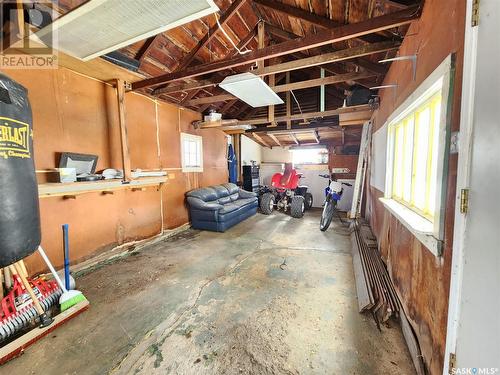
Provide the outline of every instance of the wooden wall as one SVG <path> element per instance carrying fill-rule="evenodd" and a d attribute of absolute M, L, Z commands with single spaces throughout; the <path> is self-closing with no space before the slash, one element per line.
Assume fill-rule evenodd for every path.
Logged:
<path fill-rule="evenodd" d="M 194 130 L 189 123 L 200 118 L 200 114 L 161 102 L 157 103 L 147 97 L 127 92 L 125 99 L 128 138 L 132 168 L 151 169 L 167 169 L 170 180 L 160 189 L 152 188 L 142 191 L 121 190 L 111 195 L 92 193 L 79 196 L 75 199 L 65 199 L 58 197 L 41 199 L 42 245 L 56 266 L 62 266 L 62 236 L 61 225 L 67 223 L 70 227 L 71 261 L 81 261 L 97 253 L 126 242 L 150 237 L 161 233 L 163 229 L 175 228 L 188 222 L 188 216 L 184 201 L 184 192 L 197 187 L 227 182 L 226 137 L 221 130 Z M 116 90 L 105 83 L 86 77 L 64 68 L 54 70 L 11 70 L 3 72 L 28 88 L 33 114 L 35 164 L 38 172 L 58 166 L 58 153 L 66 151 L 99 155 L 97 170 L 108 168 L 121 168 L 121 158 Z M 180 151 L 180 131 L 203 136 L 204 173 L 182 173 Z M 34 273 L 46 269 L 37 253 L 27 259 L 29 271 Z M 46 180 L 46 173 L 36 173 L 40 183 Z"/>
<path fill-rule="evenodd" d="M 387 211 L 378 199 L 384 193 L 371 186 L 368 192 L 368 209 L 371 213 L 370 222 L 380 244 L 381 251 L 408 316 L 419 340 L 425 362 L 431 375 L 441 374 L 444 361 L 450 276 L 453 228 L 455 201 L 457 155 L 451 155 L 450 159 L 445 219 L 445 240 L 444 253 L 441 258 L 437 258 L 428 250 L 395 218 Z M 465 11 L 465 2 L 458 0 L 426 0 L 420 20 L 412 24 L 400 49 L 399 56 L 418 54 L 416 81 L 412 80 L 412 67 L 410 62 L 398 62 L 392 64 L 383 84 L 398 84 L 397 95 L 391 90 L 381 90 L 381 104 L 373 119 L 375 131 L 381 127 L 389 116 L 450 53 L 456 53 L 456 73 L 454 79 L 454 90 L 451 126 L 453 132 L 459 129 Z"/>

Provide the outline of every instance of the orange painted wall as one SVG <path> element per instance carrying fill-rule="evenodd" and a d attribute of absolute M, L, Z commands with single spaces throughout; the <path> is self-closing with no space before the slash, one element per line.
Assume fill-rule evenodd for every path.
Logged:
<path fill-rule="evenodd" d="M 184 193 L 192 188 L 227 182 L 226 137 L 221 130 L 194 130 L 190 124 L 194 120 L 200 119 L 200 114 L 132 93 L 126 93 L 125 103 L 131 163 L 132 168 L 151 169 L 167 169 L 170 181 L 159 190 L 155 188 L 133 192 L 129 190 L 116 191 L 112 196 L 93 193 L 78 196 L 75 200 L 57 197 L 41 199 L 42 245 L 55 265 L 60 268 L 63 263 L 61 225 L 67 223 L 70 227 L 71 258 L 73 262 L 81 261 L 107 249 L 126 242 L 150 237 L 161 233 L 163 229 L 175 228 L 188 222 L 188 216 L 184 201 Z M 45 170 L 58 166 L 58 153 L 66 151 L 99 155 L 97 170 L 108 168 L 121 168 L 121 158 L 117 102 L 115 89 L 104 83 L 78 74 L 64 68 L 54 70 L 10 70 L 4 72 L 28 89 L 33 112 L 34 146 L 36 170 Z M 201 135 L 203 139 L 204 161 L 204 173 L 182 173 L 180 154 L 180 131 Z M 35 253 L 26 260 L 30 273 L 44 271 L 45 267 L 39 255 Z M 47 174 L 37 173 L 38 182 L 45 182 Z"/>
<path fill-rule="evenodd" d="M 368 201 L 371 226 L 380 244 L 380 248 L 407 314 L 420 343 L 424 360 L 430 374 L 441 374 L 444 361 L 452 248 L 453 220 L 455 201 L 457 155 L 450 155 L 445 221 L 444 255 L 438 259 L 429 251 L 394 217 L 386 210 L 379 200 L 383 193 L 371 186 L 368 190 Z M 399 51 L 400 56 L 418 54 L 416 81 L 412 81 L 412 67 L 410 62 L 400 62 L 392 64 L 383 84 L 398 84 L 397 96 L 390 90 L 381 90 L 381 104 L 373 119 L 375 131 L 381 127 L 389 116 L 450 53 L 456 53 L 456 65 L 451 122 L 452 132 L 459 129 L 465 11 L 465 2 L 458 0 L 426 0 L 420 20 L 412 24 Z"/>

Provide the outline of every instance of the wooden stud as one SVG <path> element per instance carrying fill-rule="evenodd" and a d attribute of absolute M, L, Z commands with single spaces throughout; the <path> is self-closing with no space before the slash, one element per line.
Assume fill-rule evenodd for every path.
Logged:
<path fill-rule="evenodd" d="M 122 161 L 122 165 L 124 174 L 123 177 L 123 181 L 131 181 L 131 167 L 127 128 L 126 122 L 125 103 L 125 86 L 124 81 L 120 79 L 116 79 L 116 85 L 118 108 L 119 119 Z"/>
<path fill-rule="evenodd" d="M 257 39 L 258 37 L 258 48 L 259 50 L 264 48 L 265 46 L 265 25 L 264 21 L 260 21 L 258 24 Z M 259 59 L 261 60 L 257 60 L 257 68 L 261 71 L 264 67 L 264 59 Z"/>
<path fill-rule="evenodd" d="M 245 55 L 232 58 L 223 59 L 210 63 L 189 67 L 181 71 L 161 75 L 157 77 L 150 78 L 135 82 L 131 85 L 134 91 L 146 87 L 177 81 L 243 65 L 251 64 L 257 61 L 280 56 L 325 45 L 348 40 L 379 31 L 389 29 L 408 24 L 420 16 L 421 9 L 419 5 L 415 5 L 393 13 L 377 17 L 356 23 L 343 25 L 332 29 L 323 30 L 315 34 L 308 35 L 302 38 L 288 41 L 251 52 Z"/>
<path fill-rule="evenodd" d="M 286 90 L 286 117 L 290 117 L 292 113 L 292 109 L 291 94 L 290 90 Z M 289 85 L 290 83 L 290 71 L 286 71 L 286 84 Z M 286 123 L 287 129 L 291 129 L 291 120 L 287 118 Z"/>
<path fill-rule="evenodd" d="M 275 113 L 275 107 L 274 105 L 270 105 L 269 107 L 268 105 L 268 119 L 271 125 L 269 126 L 276 126 L 275 121 L 274 123 Z M 276 75 L 272 74 L 270 75 L 269 76 L 269 85 L 272 89 L 275 85 L 275 76 Z"/>

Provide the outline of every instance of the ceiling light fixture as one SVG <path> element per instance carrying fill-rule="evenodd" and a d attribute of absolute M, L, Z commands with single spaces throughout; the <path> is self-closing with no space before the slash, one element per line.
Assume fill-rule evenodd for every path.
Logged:
<path fill-rule="evenodd" d="M 98 57 L 126 46 L 203 17 L 218 11 L 219 9 L 213 0 L 164 0 L 160 1 L 152 0 L 133 1 L 113 0 L 90 0 L 56 20 L 34 34 L 32 38 L 61 51 L 85 61 Z"/>
<path fill-rule="evenodd" d="M 223 89 L 230 93 L 254 108 L 258 107 L 282 104 L 285 102 L 259 77 L 252 73 L 248 72 L 226 77 L 219 85 Z"/>

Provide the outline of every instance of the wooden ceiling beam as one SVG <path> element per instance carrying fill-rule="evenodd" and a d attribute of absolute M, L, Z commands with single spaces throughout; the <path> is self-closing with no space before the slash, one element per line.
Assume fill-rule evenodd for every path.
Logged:
<path fill-rule="evenodd" d="M 379 31 L 384 30 L 411 23 L 412 21 L 420 16 L 420 6 L 413 6 L 397 12 L 373 18 L 360 22 L 351 24 L 343 25 L 333 29 L 327 29 L 313 35 L 309 35 L 302 38 L 288 41 L 261 49 L 253 51 L 245 55 L 221 60 L 210 63 L 197 65 L 198 66 L 188 67 L 182 71 L 178 71 L 139 81 L 132 83 L 132 89 L 135 90 L 156 85 L 177 81 L 243 65 L 251 64 L 258 61 L 289 54 L 337 42 L 348 40 Z"/>
<path fill-rule="evenodd" d="M 257 142 L 265 147 L 271 148 L 271 146 L 265 141 L 259 135 L 255 133 L 250 133 L 250 134 Z"/>
<path fill-rule="evenodd" d="M 282 146 L 280 142 L 276 136 L 274 134 L 270 133 L 266 133 L 276 144 L 276 145 L 281 147 Z"/>
<path fill-rule="evenodd" d="M 376 74 L 369 72 L 364 72 L 360 73 L 349 73 L 330 76 L 323 78 L 314 79 L 275 86 L 270 86 L 276 94 L 277 93 L 286 92 L 292 90 L 299 90 L 307 88 L 316 87 L 323 85 L 329 85 L 349 81 L 354 81 L 365 78 L 376 76 Z M 189 106 L 194 106 L 207 103 L 215 103 L 229 100 L 237 98 L 231 94 L 223 94 L 221 95 L 211 96 L 193 99 L 186 103 Z"/>
<path fill-rule="evenodd" d="M 321 16 L 291 5 L 272 0 L 253 0 L 254 2 L 267 8 L 307 22 L 325 29 L 332 29 L 342 25 L 338 22 L 336 22 L 327 17 Z M 384 40 L 386 38 L 381 38 L 374 35 L 365 35 L 358 38 L 371 43 Z"/>
<path fill-rule="evenodd" d="M 288 120 L 292 121 L 297 120 L 302 120 L 322 118 L 326 117 L 335 116 L 343 114 L 373 111 L 375 109 L 370 105 L 358 105 L 360 106 L 345 107 L 337 108 L 337 109 L 320 112 L 310 112 L 292 115 L 288 116 L 275 116 L 275 122 L 285 122 Z M 251 125 L 262 125 L 270 123 L 267 118 L 258 118 L 256 119 L 251 119 L 239 120 L 233 124 L 236 125 L 242 125 L 246 124 Z"/>
<path fill-rule="evenodd" d="M 140 64 L 142 64 L 144 60 L 155 45 L 156 42 L 159 37 L 160 33 L 156 35 L 151 37 L 147 39 L 143 45 L 139 50 L 135 56 L 135 59 L 139 61 Z"/>
<path fill-rule="evenodd" d="M 188 67 L 195 57 L 200 50 L 205 47 L 216 34 L 220 28 L 217 23 L 209 29 L 207 33 L 189 53 L 185 56 L 176 69 L 176 71 L 180 71 Z M 220 18 L 219 23 L 223 27 L 228 21 L 239 9 L 247 0 L 235 0 L 224 13 Z"/>
<path fill-rule="evenodd" d="M 361 46 L 333 52 L 326 54 L 309 57 L 266 67 L 260 71 L 255 70 L 253 73 L 263 76 L 275 73 L 283 73 L 288 71 L 300 69 L 308 67 L 321 65 L 355 58 L 398 48 L 400 42 L 382 42 L 373 44 Z M 183 84 L 161 88 L 154 90 L 152 94 L 161 94 L 168 93 L 191 90 L 211 86 L 215 86 L 222 80 L 201 80 L 198 87 L 196 82 Z"/>

